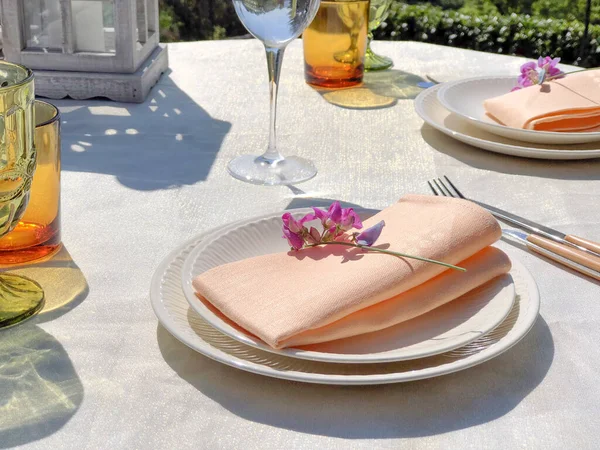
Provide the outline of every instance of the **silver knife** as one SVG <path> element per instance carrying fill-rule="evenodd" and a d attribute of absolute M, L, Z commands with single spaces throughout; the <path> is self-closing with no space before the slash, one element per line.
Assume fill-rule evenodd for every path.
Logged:
<path fill-rule="evenodd" d="M 526 246 L 527 248 L 552 260 L 597 280 L 600 280 L 600 272 L 563 256 L 555 252 L 540 246 L 532 242 L 528 239 L 528 235 L 520 231 L 503 229 L 502 232 L 503 236 L 508 237 Z"/>
<path fill-rule="evenodd" d="M 579 250 L 593 256 L 600 258 L 600 253 L 569 241 L 567 235 L 561 232 L 526 219 L 511 213 L 478 201 L 469 198 L 468 200 L 477 204 L 486 209 L 498 219 L 533 233 L 547 238 L 559 243 Z M 572 237 L 580 241 L 584 241 L 580 238 Z"/>

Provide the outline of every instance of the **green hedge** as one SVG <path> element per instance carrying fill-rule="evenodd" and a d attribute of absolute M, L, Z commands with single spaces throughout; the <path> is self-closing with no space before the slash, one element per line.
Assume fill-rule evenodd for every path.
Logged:
<path fill-rule="evenodd" d="M 596 25 L 590 26 L 588 38 L 580 59 L 580 53 L 584 32 L 584 25 L 578 21 L 544 19 L 523 15 L 512 14 L 507 16 L 473 16 L 425 4 L 413 5 L 394 3 L 385 24 L 375 32 L 375 38 L 383 40 L 412 40 L 496 53 L 508 54 L 536 58 L 541 55 L 561 56 L 563 63 L 576 64 L 585 67 L 600 67 L 600 26 Z"/>

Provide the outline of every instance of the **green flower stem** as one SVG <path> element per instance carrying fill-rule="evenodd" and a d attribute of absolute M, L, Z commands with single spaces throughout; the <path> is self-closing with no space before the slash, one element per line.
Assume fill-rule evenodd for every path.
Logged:
<path fill-rule="evenodd" d="M 439 261 L 430 259 L 401 253 L 378 248 L 374 247 L 365 246 L 358 244 L 346 242 L 338 241 L 333 241 L 316 244 L 311 244 L 306 247 L 314 247 L 322 245 L 340 245 L 352 247 L 370 251 L 378 252 L 387 254 L 392 255 L 398 257 L 403 257 L 440 265 L 459 271 L 466 272 L 466 269 L 461 267 Z"/>

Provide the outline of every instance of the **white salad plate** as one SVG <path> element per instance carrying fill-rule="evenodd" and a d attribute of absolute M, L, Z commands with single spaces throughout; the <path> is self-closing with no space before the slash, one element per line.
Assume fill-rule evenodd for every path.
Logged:
<path fill-rule="evenodd" d="M 160 323 L 179 341 L 201 354 L 221 363 L 246 371 L 265 376 L 301 382 L 343 385 L 367 385 L 405 382 L 435 377 L 452 373 L 472 367 L 494 358 L 518 343 L 532 328 L 538 315 L 540 304 L 539 293 L 535 282 L 528 270 L 509 253 L 513 264 L 512 275 L 516 292 L 515 302 L 507 318 L 495 329 L 464 346 L 442 354 L 425 358 L 391 363 L 371 364 L 333 364 L 286 357 L 248 346 L 223 334 L 205 321 L 189 306 L 181 286 L 181 274 L 184 263 L 189 254 L 207 238 L 212 240 L 210 230 L 186 242 L 173 251 L 161 262 L 152 279 L 150 294 L 151 304 Z M 233 223 L 229 228 L 237 226 Z"/>
<path fill-rule="evenodd" d="M 193 278 L 217 266 L 265 254 L 289 251 L 289 244 L 282 237 L 282 226 L 281 213 L 245 220 L 234 227 L 213 234 L 190 253 L 183 266 L 181 282 L 185 296 L 193 310 L 215 329 L 246 345 L 282 356 L 332 363 L 358 364 L 392 362 L 426 357 L 446 352 L 465 345 L 494 329 L 507 317 L 513 305 L 515 296 L 514 284 L 510 275 L 499 277 L 451 302 L 413 319 L 379 331 L 358 336 L 295 348 L 274 349 L 255 336 L 232 324 L 199 300 L 192 285 Z M 289 211 L 298 219 L 313 211 L 307 208 Z M 358 211 L 364 219 L 375 211 Z M 233 279 L 237 274 L 231 273 Z"/>
<path fill-rule="evenodd" d="M 438 91 L 445 85 L 437 85 L 421 92 L 415 99 L 415 108 L 418 115 L 429 125 L 441 132 L 461 142 L 486 150 L 497 153 L 529 158 L 559 160 L 571 160 L 600 158 L 600 143 L 593 143 L 573 145 L 552 145 L 534 144 L 512 140 L 486 131 L 445 108 L 438 98 Z"/>
<path fill-rule="evenodd" d="M 499 123 L 487 115 L 483 105 L 484 101 L 496 97 L 509 93 L 516 83 L 516 77 L 498 76 L 486 76 L 459 80 L 442 84 L 437 93 L 438 99 L 446 109 L 485 131 L 507 138 L 530 143 L 552 145 L 566 145 L 590 143 L 600 141 L 600 132 L 554 132 L 530 130 L 509 127 Z"/>

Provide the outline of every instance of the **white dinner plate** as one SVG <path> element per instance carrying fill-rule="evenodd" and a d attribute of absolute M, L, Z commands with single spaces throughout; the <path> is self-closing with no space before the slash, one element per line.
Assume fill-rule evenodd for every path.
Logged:
<path fill-rule="evenodd" d="M 446 109 L 468 121 L 480 128 L 491 133 L 511 139 L 538 144 L 563 145 L 582 144 L 600 141 L 600 132 L 554 132 L 530 130 L 508 127 L 497 122 L 486 114 L 483 104 L 485 100 L 509 93 L 516 83 L 516 77 L 496 76 L 486 76 L 459 80 L 443 84 L 439 89 L 437 94 L 440 102 Z"/>
<path fill-rule="evenodd" d="M 457 140 L 482 149 L 498 153 L 516 156 L 540 159 L 568 160 L 600 158 L 600 143 L 594 143 L 571 145 L 554 145 L 532 144 L 515 141 L 511 139 L 487 132 L 447 110 L 438 99 L 437 92 L 444 85 L 439 85 L 425 90 L 419 94 L 415 100 L 415 108 L 420 117 L 429 125 L 443 133 Z"/>
<path fill-rule="evenodd" d="M 489 333 L 462 347 L 443 354 L 422 359 L 380 364 L 332 364 L 285 357 L 247 346 L 221 333 L 209 325 L 191 309 L 183 293 L 181 285 L 181 271 L 185 260 L 193 249 L 212 233 L 208 232 L 193 238 L 176 249 L 163 260 L 153 276 L 150 293 L 151 304 L 160 323 L 178 340 L 192 349 L 214 360 L 242 370 L 270 377 L 309 383 L 348 385 L 367 385 L 405 382 L 434 377 L 459 371 L 485 362 L 501 354 L 516 344 L 527 334 L 534 324 L 539 311 L 539 293 L 535 282 L 526 268 L 509 253 L 513 262 L 512 274 L 515 282 L 516 298 L 512 310 L 503 323 Z"/>
<path fill-rule="evenodd" d="M 249 219 L 228 230 L 215 233 L 192 251 L 184 263 L 181 283 L 189 304 L 205 321 L 221 332 L 247 345 L 284 356 L 333 363 L 379 363 L 421 358 L 445 352 L 464 345 L 497 327 L 508 316 L 514 301 L 514 285 L 510 275 L 501 276 L 461 297 L 428 313 L 384 330 L 344 339 L 294 348 L 274 349 L 256 337 L 229 323 L 199 300 L 192 285 L 192 278 L 220 265 L 265 254 L 289 251 L 289 244 L 282 237 L 282 227 L 281 212 L 258 218 Z M 313 211 L 307 208 L 289 211 L 298 219 Z M 363 219 L 374 213 L 357 210 Z"/>

